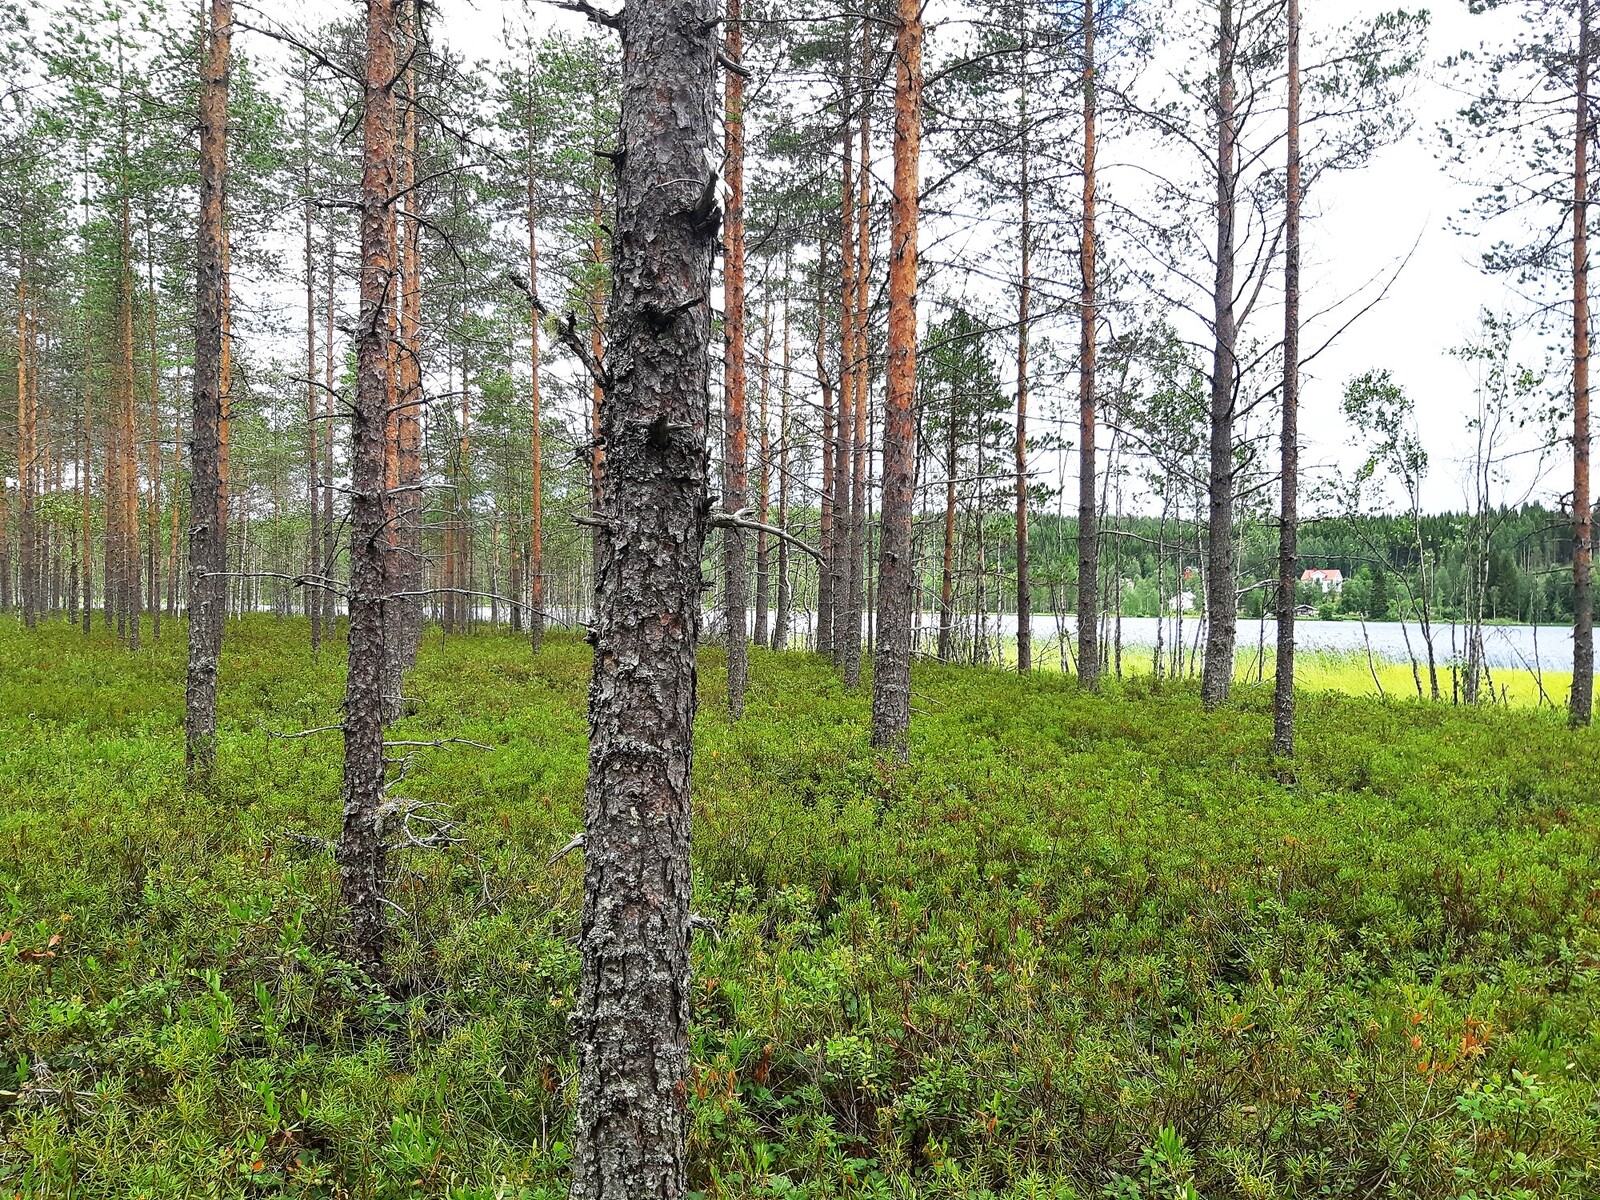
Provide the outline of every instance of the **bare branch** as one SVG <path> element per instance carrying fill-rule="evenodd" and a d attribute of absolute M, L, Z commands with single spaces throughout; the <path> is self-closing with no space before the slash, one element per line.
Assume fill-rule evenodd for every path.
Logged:
<path fill-rule="evenodd" d="M 728 513 L 714 510 L 708 517 L 708 524 L 714 528 L 735 528 L 766 533 L 793 545 L 811 557 L 819 563 L 823 563 L 822 555 L 807 543 L 779 527 L 757 521 L 746 516 L 749 510 L 743 509 L 735 513 Z"/>

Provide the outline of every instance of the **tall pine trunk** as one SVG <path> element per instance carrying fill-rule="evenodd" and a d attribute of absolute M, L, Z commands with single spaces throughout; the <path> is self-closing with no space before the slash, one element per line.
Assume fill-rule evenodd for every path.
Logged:
<path fill-rule="evenodd" d="M 211 0 L 209 38 L 201 75 L 200 204 L 197 251 L 197 313 L 191 430 L 190 525 L 185 737 L 187 766 L 192 776 L 207 773 L 214 767 L 218 669 L 226 599 L 225 516 L 222 451 L 227 368 L 225 202 L 229 68 L 233 0 Z M 106 471 L 108 521 L 112 474 Z M 105 584 L 108 594 L 112 584 L 108 569 Z"/>
<path fill-rule="evenodd" d="M 533 652 L 541 650 L 545 629 L 544 567 L 543 552 L 541 364 L 539 314 L 535 308 L 531 313 L 529 404 L 531 431 L 530 456 L 530 512 L 528 574 L 528 588 L 530 607 L 528 631 Z M 528 106 L 526 115 L 528 262 L 529 295 L 538 297 L 537 188 L 535 164 L 535 138 L 532 78 L 530 71 Z"/>
<path fill-rule="evenodd" d="M 743 75 L 731 69 L 726 75 L 724 124 L 727 197 L 724 279 L 724 408 L 722 494 L 724 512 L 739 513 L 744 507 L 747 483 L 745 320 L 745 288 Z M 743 715 L 748 674 L 748 567 L 744 529 L 732 524 L 723 527 L 724 611 L 727 652 L 727 706 L 733 718 Z M 741 0 L 727 0 L 725 55 L 737 65 L 742 57 Z"/>
<path fill-rule="evenodd" d="M 1213 330 L 1214 342 L 1209 411 L 1207 590 L 1207 626 L 1202 681 L 1202 701 L 1208 709 L 1221 705 L 1228 697 L 1233 676 L 1236 630 L 1234 507 L 1234 398 L 1237 373 L 1235 290 L 1235 259 L 1237 120 L 1234 71 L 1237 38 L 1232 0 L 1221 0 L 1219 7 L 1217 78 L 1216 245 Z"/>
<path fill-rule="evenodd" d="M 895 45 L 896 75 L 889 275 L 888 361 L 883 450 L 883 485 L 876 652 L 873 675 L 872 744 L 905 757 L 910 721 L 910 677 L 914 575 L 912 526 L 915 463 L 914 414 L 916 375 L 919 178 L 922 77 L 922 0 L 898 0 Z"/>
<path fill-rule="evenodd" d="M 1016 423 L 1015 438 L 1015 522 L 1016 600 L 1018 671 L 1025 674 L 1032 669 L 1031 615 L 1032 609 L 1029 551 L 1029 493 L 1027 459 L 1027 429 L 1029 386 L 1029 329 L 1031 313 L 1031 226 L 1030 129 L 1028 123 L 1028 60 L 1026 35 L 1027 9 L 1019 13 L 1025 31 L 1021 57 L 1020 138 L 1020 282 L 1018 300 Z M 1084 6 L 1089 14 L 1093 0 Z M 1085 19 L 1092 25 L 1092 14 Z"/>
<path fill-rule="evenodd" d="M 93 373 L 91 359 L 91 345 L 88 316 L 85 312 L 84 325 L 84 391 L 81 429 L 80 476 L 80 537 L 81 541 L 83 606 L 81 612 L 82 631 L 86 636 L 92 632 L 93 587 L 92 462 L 92 399 Z"/>
<path fill-rule="evenodd" d="M 1285 253 L 1285 330 L 1283 352 L 1283 395 L 1282 399 L 1280 533 L 1278 560 L 1276 658 L 1274 690 L 1274 753 L 1287 758 L 1294 754 L 1295 601 L 1296 597 L 1298 514 L 1297 510 L 1299 370 L 1299 324 L 1302 185 L 1300 151 L 1300 27 L 1299 0 L 1287 0 L 1288 25 L 1287 64 L 1287 157 Z"/>
<path fill-rule="evenodd" d="M 577 1067 L 573 1200 L 681 1200 L 688 1195 L 686 1154 L 690 987 L 690 791 L 702 556 L 708 510 L 706 454 L 711 324 L 709 297 L 717 234 L 715 178 L 705 161 L 713 127 L 716 10 L 708 0 L 655 0 L 622 9 L 621 121 L 605 400 L 601 430 L 607 449 L 608 525 L 596 531 L 600 549 L 584 841 L 584 894 L 579 939 L 582 962 L 574 1015 Z"/>
<path fill-rule="evenodd" d="M 397 413 L 394 423 L 397 494 L 394 501 L 398 553 L 391 570 L 399 590 L 408 594 L 397 603 L 396 619 L 401 643 L 397 659 L 404 669 L 415 665 L 422 638 L 424 566 L 422 536 L 424 517 L 421 452 L 423 420 L 426 405 L 421 376 L 422 283 L 421 274 L 421 227 L 417 181 L 417 115 L 415 69 L 409 68 L 404 72 L 405 102 L 400 116 L 401 148 L 398 164 L 402 208 L 396 213 L 399 284 L 397 303 Z M 405 8 L 403 40 L 409 54 L 420 40 L 421 6 L 414 1 Z"/>
<path fill-rule="evenodd" d="M 835 444 L 837 433 L 833 383 L 835 377 L 829 374 L 826 340 L 829 316 L 826 303 L 827 239 L 825 231 L 819 238 L 817 272 L 816 339 L 815 349 L 817 373 L 821 395 L 820 479 L 818 548 L 819 554 L 815 647 L 817 652 L 831 656 L 834 650 L 833 623 L 835 608 L 832 565 L 836 551 L 836 515 Z M 838 378 L 842 394 L 844 373 L 842 355 Z"/>
<path fill-rule="evenodd" d="M 396 63 L 399 26 L 395 0 L 367 0 L 360 232 L 359 313 L 356 340 L 356 393 L 352 416 L 352 472 L 350 500 L 350 564 L 347 680 L 343 716 L 343 823 L 337 851 L 342 897 L 349 916 L 355 951 L 370 970 L 379 969 L 384 945 L 383 890 L 386 845 L 379 814 L 385 787 L 383 752 L 386 594 L 388 587 L 389 540 L 386 525 L 386 464 L 391 398 L 391 321 L 389 315 L 396 283 L 394 197 L 396 189 Z"/>
<path fill-rule="evenodd" d="M 1099 533 L 1097 519 L 1096 475 L 1097 255 L 1096 205 L 1097 103 L 1095 89 L 1094 6 L 1085 4 L 1083 83 L 1083 197 L 1080 259 L 1081 279 L 1079 403 L 1079 502 L 1077 616 L 1078 636 L 1077 662 L 1080 686 L 1087 691 L 1098 690 L 1100 669 L 1099 624 Z"/>
<path fill-rule="evenodd" d="M 840 326 L 839 370 L 834 442 L 832 554 L 829 559 L 832 611 L 831 653 L 836 666 L 842 666 L 852 617 L 858 627 L 861 614 L 849 612 L 849 566 L 852 528 L 850 470 L 853 431 L 854 375 L 857 368 L 854 331 L 855 236 L 854 229 L 854 135 L 850 120 L 851 92 L 847 88 L 844 121 L 841 203 Z M 849 73 L 848 56 L 843 70 Z"/>
<path fill-rule="evenodd" d="M 336 277 L 335 224 L 330 217 L 326 247 L 327 269 L 324 302 L 324 358 L 323 417 L 324 421 L 322 487 L 322 573 L 331 578 L 334 572 L 336 533 L 333 519 L 335 482 L 334 477 L 334 321 Z M 323 626 L 326 634 L 333 635 L 337 614 L 337 597 L 330 587 L 322 590 L 323 602 Z"/>
<path fill-rule="evenodd" d="M 1590 308 L 1588 291 L 1587 178 L 1589 131 L 1589 32 L 1590 0 L 1582 0 L 1579 12 L 1577 90 L 1574 151 L 1573 274 L 1574 316 L 1573 347 L 1574 369 L 1574 460 L 1573 527 L 1574 675 L 1569 701 L 1569 722 L 1576 727 L 1589 724 L 1591 717 L 1594 668 L 1592 576 L 1593 539 L 1589 473 L 1590 458 L 1589 397 Z"/>
<path fill-rule="evenodd" d="M 122 457 L 119 500 L 123 523 L 122 554 L 122 601 L 127 614 L 128 644 L 130 649 L 138 649 L 141 641 L 141 584 L 137 415 L 134 380 L 134 300 L 130 210 L 125 179 L 119 212 L 119 269 L 117 295 L 118 341 L 116 383 L 120 423 L 119 447 Z"/>
<path fill-rule="evenodd" d="M 853 290 L 846 297 L 846 309 L 854 309 L 850 320 L 853 341 L 851 382 L 853 426 L 850 461 L 850 516 L 845 607 L 847 614 L 841 669 L 847 689 L 859 688 L 862 654 L 868 509 L 867 484 L 867 459 L 870 452 L 868 433 L 868 407 L 870 403 L 867 319 L 870 260 L 869 232 L 870 190 L 872 24 L 862 21 L 862 88 L 857 147 L 859 158 L 856 181 L 858 191 L 854 211 L 856 226 L 856 247 Z"/>
<path fill-rule="evenodd" d="M 155 277 L 152 223 L 148 209 L 144 215 L 146 227 L 146 258 L 147 334 L 150 369 L 148 423 L 146 434 L 146 455 L 148 475 L 146 518 L 147 543 L 146 556 L 147 578 L 146 606 L 152 617 L 152 637 L 160 639 L 162 619 L 159 541 L 161 505 L 160 402 L 160 365 L 158 299 Z"/>
<path fill-rule="evenodd" d="M 32 629 L 37 619 L 35 481 L 36 453 L 31 415 L 30 363 L 31 335 L 25 258 L 17 283 L 18 314 L 16 455 L 18 476 L 18 590 L 24 627 Z"/>
<path fill-rule="evenodd" d="M 320 530 L 318 424 L 315 271 L 313 240 L 313 209 L 309 107 L 310 75 L 309 64 L 303 76 L 302 113 L 303 136 L 302 153 L 302 183 L 304 191 L 303 239 L 306 333 L 306 423 L 308 526 L 306 553 L 306 574 L 311 577 L 319 575 Z M 310 646 L 313 654 L 320 654 L 322 635 L 322 609 L 321 590 L 313 582 L 304 586 L 305 605 L 310 624 Z"/>
<path fill-rule="evenodd" d="M 783 305 L 782 365 L 781 369 L 778 436 L 777 505 L 777 528 L 787 535 L 789 525 L 789 506 L 790 440 L 792 433 L 789 416 L 791 377 L 791 333 L 789 321 L 789 299 L 787 284 L 789 262 L 785 259 L 785 289 Z M 776 595 L 771 644 L 773 650 L 782 651 L 788 649 L 793 597 L 789 563 L 789 545 L 787 537 L 778 537 L 776 551 Z"/>
<path fill-rule="evenodd" d="M 949 410 L 945 454 L 945 494 L 940 599 L 940 620 L 937 645 L 937 656 L 940 662 L 951 662 L 955 616 L 956 479 L 959 458 L 958 405 L 956 388 L 952 387 Z"/>
<path fill-rule="evenodd" d="M 766 527 L 769 523 L 771 498 L 771 442 L 769 420 L 771 337 L 771 301 L 769 289 L 764 297 L 762 339 L 759 385 L 757 488 L 757 521 L 762 527 L 756 533 L 754 643 L 759 646 L 768 647 L 771 586 L 770 540 Z"/>

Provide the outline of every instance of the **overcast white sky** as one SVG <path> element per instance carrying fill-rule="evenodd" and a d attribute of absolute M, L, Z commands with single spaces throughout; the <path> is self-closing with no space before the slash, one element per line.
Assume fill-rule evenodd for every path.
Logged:
<path fill-rule="evenodd" d="M 1452 232 L 1446 222 L 1471 200 L 1472 192 L 1451 179 L 1437 153 L 1435 128 L 1462 103 L 1453 79 L 1438 64 L 1447 55 L 1494 38 L 1505 22 L 1467 14 L 1465 0 L 1440 0 L 1433 9 L 1427 72 L 1414 91 L 1416 129 L 1405 141 L 1382 151 L 1366 170 L 1325 179 L 1310 205 L 1305 254 L 1306 312 L 1364 288 L 1411 253 L 1412 257 L 1383 300 L 1308 368 L 1302 420 L 1305 465 L 1352 461 L 1347 432 L 1338 411 L 1344 382 L 1369 368 L 1387 368 L 1416 401 L 1422 435 L 1434 465 L 1424 497 L 1428 508 L 1460 507 L 1464 500 L 1461 461 L 1471 444 L 1467 421 L 1473 407 L 1472 376 L 1449 352 L 1475 335 L 1480 310 L 1521 307 L 1502 282 L 1478 269 L 1481 242 Z M 528 19 L 526 0 L 440 0 L 436 34 L 472 58 L 503 54 L 503 30 L 521 28 Z M 1556 452 L 1536 478 L 1530 459 L 1510 493 L 1553 502 L 1569 487 L 1570 459 Z M 1308 0 L 1307 23 L 1342 21 L 1389 7 L 1374 0 Z M 355 7 L 332 0 L 292 0 L 275 13 L 292 24 L 295 12 L 317 20 Z M 535 21 L 580 29 L 582 18 L 536 5 Z M 1530 338 L 1519 349 L 1532 365 L 1544 363 L 1543 344 Z M 930 33 L 930 58 L 937 50 L 938 27 Z M 1315 329 L 1305 336 L 1308 347 L 1322 342 Z"/>

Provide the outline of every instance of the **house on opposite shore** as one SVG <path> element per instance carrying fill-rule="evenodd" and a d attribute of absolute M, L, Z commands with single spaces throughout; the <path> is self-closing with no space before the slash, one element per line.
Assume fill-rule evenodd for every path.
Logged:
<path fill-rule="evenodd" d="M 1344 584 L 1344 577 L 1340 569 L 1327 569 L 1309 568 L 1303 571 L 1300 581 L 1303 584 L 1316 584 L 1324 594 L 1339 594 Z"/>

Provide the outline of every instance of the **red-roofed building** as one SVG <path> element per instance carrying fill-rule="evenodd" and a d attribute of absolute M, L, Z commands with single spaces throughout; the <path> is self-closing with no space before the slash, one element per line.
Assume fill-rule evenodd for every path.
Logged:
<path fill-rule="evenodd" d="M 1302 572 L 1300 583 L 1305 584 L 1317 584 L 1324 594 L 1332 593 L 1337 594 L 1341 592 L 1344 582 L 1344 577 L 1340 569 L 1329 569 L 1309 568 Z"/>

